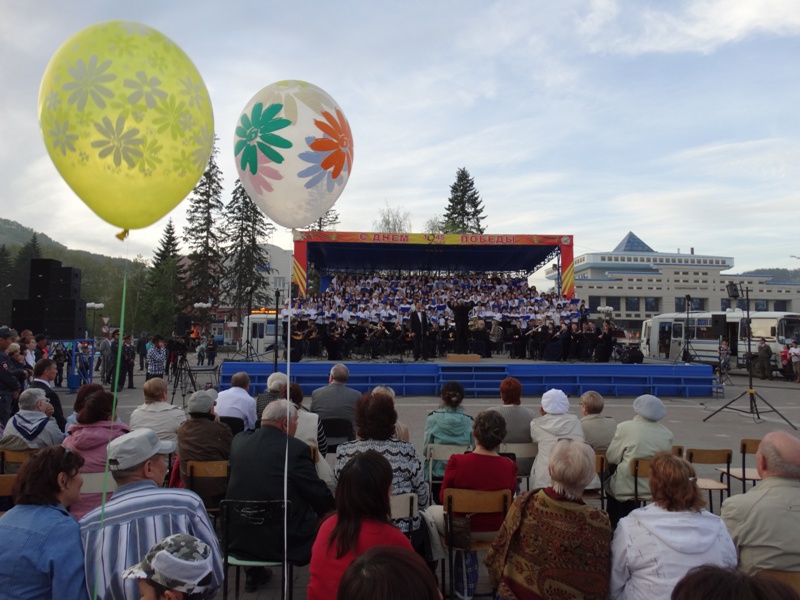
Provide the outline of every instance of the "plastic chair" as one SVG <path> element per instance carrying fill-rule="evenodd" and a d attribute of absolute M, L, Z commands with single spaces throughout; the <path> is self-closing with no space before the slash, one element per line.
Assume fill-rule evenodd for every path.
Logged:
<path fill-rule="evenodd" d="M 452 488 L 447 488 L 444 493 L 445 534 L 442 541 L 448 552 L 448 558 L 450 590 L 450 598 L 454 597 L 455 587 L 453 550 L 470 551 L 484 551 L 490 549 L 493 542 L 489 540 L 469 540 L 469 544 L 457 545 L 455 541 L 452 518 L 454 513 L 459 513 L 471 515 L 477 514 L 498 513 L 507 514 L 512 500 L 511 490 L 482 491 Z M 444 561 L 442 565 L 443 585 L 445 580 Z M 488 594 L 475 594 L 475 596 L 484 596 Z M 493 597 L 495 593 L 490 593 L 489 596 Z"/>
<path fill-rule="evenodd" d="M 264 501 L 223 500 L 220 504 L 220 510 L 222 530 L 222 546 L 224 570 L 223 595 L 223 600 L 227 600 L 228 592 L 228 569 L 229 565 L 235 566 L 235 599 L 239 598 L 240 576 L 240 567 L 283 567 L 284 561 L 249 560 L 237 557 L 229 550 L 230 533 L 229 529 L 231 525 L 247 527 L 252 536 L 257 537 L 262 534 L 264 529 L 278 524 L 283 530 L 284 522 L 284 511 L 291 513 L 291 503 L 282 500 Z M 293 565 L 288 562 L 288 600 L 293 598 Z M 281 599 L 285 598 L 287 568 L 281 568 L 282 576 Z"/>
<path fill-rule="evenodd" d="M 639 478 L 648 478 L 650 475 L 651 459 L 642 459 L 634 458 L 630 465 L 630 470 L 631 474 L 634 478 L 634 498 L 631 498 L 639 505 L 653 500 L 649 493 L 649 486 L 647 487 L 648 493 L 642 497 L 639 493 Z"/>
<path fill-rule="evenodd" d="M 322 419 L 322 425 L 327 439 L 328 449 L 328 454 L 335 454 L 339 445 L 348 441 L 353 441 L 355 438 L 352 421 L 348 419 L 336 418 Z"/>
<path fill-rule="evenodd" d="M 747 481 L 752 481 L 754 486 L 761 478 L 756 468 L 748 468 L 746 465 L 746 457 L 748 454 L 755 455 L 757 451 L 761 441 L 760 439 L 751 439 L 745 438 L 740 441 L 740 449 L 742 461 L 741 469 L 738 468 L 731 470 L 720 467 L 716 469 L 722 474 L 721 477 L 725 477 L 729 471 L 728 479 L 733 478 L 742 481 L 742 493 L 747 493 L 746 485 Z"/>
<path fill-rule="evenodd" d="M 709 500 L 709 509 L 713 513 L 713 491 L 719 491 L 720 495 L 720 505 L 723 501 L 723 492 L 727 492 L 729 498 L 731 493 L 730 476 L 730 470 L 732 458 L 732 451 L 728 449 L 695 449 L 691 448 L 686 450 L 686 458 L 689 463 L 711 465 L 725 464 L 726 471 L 721 472 L 719 481 L 709 478 L 702 478 L 698 477 L 696 482 L 700 490 L 708 490 Z M 727 483 L 723 483 L 722 479 L 727 476 Z"/>

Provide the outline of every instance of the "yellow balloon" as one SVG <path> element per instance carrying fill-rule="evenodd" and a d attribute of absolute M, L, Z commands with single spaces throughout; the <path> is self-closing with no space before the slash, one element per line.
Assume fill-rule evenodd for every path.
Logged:
<path fill-rule="evenodd" d="M 51 59 L 43 76 L 38 99 L 39 122 L 47 150 L 59 173 L 80 198 L 100 217 L 111 224 L 127 229 L 146 227 L 162 218 L 189 194 L 206 168 L 214 142 L 213 114 L 208 91 L 199 73 L 187 55 L 166 36 L 144 25 L 121 21 L 110 21 L 93 25 L 76 34 L 61 46 Z"/>

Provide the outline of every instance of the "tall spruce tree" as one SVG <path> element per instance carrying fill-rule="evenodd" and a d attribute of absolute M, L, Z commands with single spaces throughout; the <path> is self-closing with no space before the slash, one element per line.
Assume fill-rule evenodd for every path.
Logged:
<path fill-rule="evenodd" d="M 175 327 L 177 317 L 182 309 L 181 298 L 184 294 L 183 272 L 181 265 L 178 242 L 171 218 L 167 224 L 150 268 L 147 273 L 147 283 L 142 304 L 148 307 L 146 314 L 137 319 L 137 324 L 146 329 L 148 333 L 169 336 Z"/>
<path fill-rule="evenodd" d="M 482 224 L 484 219 L 482 202 L 473 180 L 466 168 L 461 168 L 457 171 L 455 183 L 451 187 L 450 197 L 443 217 L 445 233 L 475 233 L 482 234 L 485 230 Z"/>
<path fill-rule="evenodd" d="M 221 248 L 222 231 L 220 226 L 223 209 L 222 196 L 222 174 L 216 163 L 217 150 L 215 146 L 206 169 L 192 194 L 187 215 L 188 224 L 184 229 L 184 241 L 189 250 L 186 271 L 186 294 L 184 298 L 184 305 L 188 310 L 197 302 L 208 302 L 218 306 L 224 270 Z"/>
<path fill-rule="evenodd" d="M 224 281 L 227 294 L 225 299 L 229 305 L 235 308 L 240 316 L 245 314 L 247 307 L 266 304 L 269 288 L 267 279 L 262 275 L 268 261 L 268 254 L 262 245 L 270 240 L 276 227 L 271 223 L 246 193 L 240 181 L 237 179 L 232 195 L 232 199 L 225 208 L 225 229 L 229 235 L 229 241 L 224 245 L 226 265 Z"/>
<path fill-rule="evenodd" d="M 11 283 L 10 293 L 12 298 L 17 299 L 27 299 L 29 294 L 30 268 L 30 260 L 42 257 L 41 249 L 38 240 L 37 234 L 33 233 L 31 238 L 18 252 L 15 258 L 11 277 L 9 283 Z"/>
<path fill-rule="evenodd" d="M 171 217 L 165 227 L 164 233 L 160 241 L 152 262 L 153 267 L 157 267 L 170 259 L 176 259 L 180 257 L 179 248 L 179 242 Z"/>
<path fill-rule="evenodd" d="M 0 324 L 10 325 L 11 319 L 11 301 L 12 299 L 11 286 L 12 264 L 11 255 L 4 243 L 0 248 Z"/>

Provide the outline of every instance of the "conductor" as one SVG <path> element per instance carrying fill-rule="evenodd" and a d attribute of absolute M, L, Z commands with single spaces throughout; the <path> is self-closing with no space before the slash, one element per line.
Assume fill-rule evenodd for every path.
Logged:
<path fill-rule="evenodd" d="M 468 302 L 461 298 L 457 301 L 451 300 L 446 304 L 452 311 L 454 316 L 455 334 L 455 354 L 464 354 L 468 353 L 468 337 L 469 333 L 468 324 L 470 311 L 474 308 L 475 303 L 471 301 Z"/>

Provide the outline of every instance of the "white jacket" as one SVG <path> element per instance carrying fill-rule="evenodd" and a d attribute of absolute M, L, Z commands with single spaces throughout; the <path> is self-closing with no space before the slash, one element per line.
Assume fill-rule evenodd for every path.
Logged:
<path fill-rule="evenodd" d="M 559 439 L 568 439 L 584 441 L 583 429 L 577 416 L 567 413 L 565 414 L 547 414 L 533 420 L 530 425 L 531 437 L 532 441 L 538 444 L 537 454 L 530 472 L 530 490 L 548 487 L 552 484 L 548 468 L 551 451 Z"/>
<path fill-rule="evenodd" d="M 691 568 L 707 564 L 729 567 L 735 567 L 738 561 L 735 546 L 721 518 L 705 510 L 694 512 L 689 511 L 669 512 L 654 503 L 635 511 L 619 521 L 612 543 L 612 566 L 609 597 L 613 600 L 669 600 L 674 587 Z"/>

